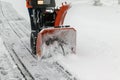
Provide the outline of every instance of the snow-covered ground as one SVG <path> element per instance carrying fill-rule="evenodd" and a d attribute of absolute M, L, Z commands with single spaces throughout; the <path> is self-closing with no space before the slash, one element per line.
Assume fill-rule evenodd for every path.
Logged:
<path fill-rule="evenodd" d="M 65 23 L 63 24 L 68 24 L 75 28 L 77 31 L 77 51 L 76 55 L 70 55 L 60 60 L 60 63 L 64 65 L 67 68 L 73 73 L 81 79 L 79 80 L 120 80 L 120 48 L 119 50 L 120 44 L 120 30 L 119 32 L 120 26 L 119 20 L 120 22 L 120 5 L 117 4 L 117 0 L 101 0 L 103 4 L 103 6 L 93 6 L 93 1 L 91 0 L 76 0 L 76 3 L 75 0 L 57 0 L 58 4 L 59 4 L 64 1 L 72 2 L 72 7 L 69 11 L 65 19 Z M 27 19 L 29 19 L 27 15 L 27 10 L 24 5 L 25 0 L 24 1 L 22 0 L 4 0 L 2 1 L 7 1 L 13 4 L 13 5 L 18 12 L 20 14 L 26 18 Z M 1 46 L 3 45 L 2 43 Z"/>
<path fill-rule="evenodd" d="M 23 76 L 21 74 L 17 68 L 17 67 L 11 58 L 10 55 L 6 49 L 3 43 L 3 41 L 0 37 L 0 80 L 24 80 Z"/>
<path fill-rule="evenodd" d="M 8 2 L 12 4 L 12 5 L 16 10 L 18 13 L 19 14 L 24 17 L 24 18 L 28 20 L 29 18 L 27 9 L 25 3 L 26 0 L 0 0 L 3 1 Z"/>
<path fill-rule="evenodd" d="M 60 62 L 62 62 L 73 72 L 79 76 L 81 80 L 120 80 L 120 48 L 119 50 L 120 44 L 120 26 L 120 5 L 116 5 L 118 4 L 116 3 L 113 4 L 111 0 L 110 3 L 105 3 L 110 5 L 108 5 L 103 4 L 103 6 L 93 6 L 90 4 L 74 4 L 67 15 L 65 22 L 66 24 L 70 24 L 72 26 L 76 28 L 77 32 L 77 52 L 75 56 L 73 55 L 71 55 L 67 57 Z M 75 14 L 72 16 L 70 15 Z"/>

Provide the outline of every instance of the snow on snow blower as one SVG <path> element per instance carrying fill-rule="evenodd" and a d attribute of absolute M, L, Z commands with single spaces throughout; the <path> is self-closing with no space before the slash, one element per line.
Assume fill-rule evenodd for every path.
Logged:
<path fill-rule="evenodd" d="M 50 57 L 54 54 L 59 54 L 57 53 L 64 55 L 64 56 L 68 54 L 75 53 L 76 47 L 76 30 L 74 28 L 67 25 L 68 26 L 63 26 L 64 19 L 66 15 L 67 11 L 71 6 L 65 2 L 66 3 L 62 3 L 62 6 L 60 8 L 56 8 L 55 0 L 32 0 L 33 14 L 32 18 L 31 16 L 31 21 L 34 26 L 33 26 L 31 34 L 31 45 L 32 53 L 35 54 L 40 57 L 41 56 L 46 55 L 46 57 Z"/>

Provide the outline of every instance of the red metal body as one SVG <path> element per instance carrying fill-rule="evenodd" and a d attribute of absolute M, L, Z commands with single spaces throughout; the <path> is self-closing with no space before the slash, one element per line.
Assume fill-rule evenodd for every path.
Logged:
<path fill-rule="evenodd" d="M 43 50 L 45 52 L 43 49 L 43 47 L 45 43 L 46 40 L 47 42 L 47 39 L 55 36 L 59 38 L 64 41 L 64 40 L 67 41 L 68 45 L 71 45 L 69 47 L 69 51 L 72 51 L 70 52 L 75 53 L 76 43 L 76 30 L 75 29 L 70 27 L 66 28 L 59 28 L 59 26 L 63 25 L 64 19 L 66 15 L 67 11 L 70 7 L 70 5 L 66 4 L 63 5 L 62 3 L 62 5 L 58 11 L 57 14 L 55 21 L 55 25 L 54 23 L 55 28 L 46 28 L 39 32 L 38 35 L 37 39 L 36 50 L 37 56 L 41 56 L 43 54 Z M 65 45 L 64 47 L 66 47 Z"/>
<path fill-rule="evenodd" d="M 55 25 L 55 27 L 63 25 L 64 19 L 66 15 L 67 11 L 70 7 L 70 5 L 65 3 L 66 4 L 62 4 L 62 5 L 57 13 L 57 14 L 55 21 L 54 27 Z"/>

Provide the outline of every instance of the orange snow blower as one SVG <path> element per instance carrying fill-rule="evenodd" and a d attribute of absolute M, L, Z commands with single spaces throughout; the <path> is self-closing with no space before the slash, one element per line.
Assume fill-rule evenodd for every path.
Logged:
<path fill-rule="evenodd" d="M 33 12 L 33 18 L 32 16 L 31 20 L 33 23 L 35 28 L 33 30 L 32 28 L 31 37 L 31 45 L 32 53 L 38 55 L 36 56 L 41 56 L 46 55 L 44 56 L 49 57 L 53 55 L 54 54 L 60 54 L 65 55 L 73 53 L 75 53 L 76 49 L 76 30 L 74 28 L 67 25 L 68 26 L 63 26 L 64 19 L 68 10 L 71 6 L 65 2 L 66 3 L 62 3 L 62 6 L 60 8 L 56 8 L 55 5 L 55 0 L 32 0 Z"/>

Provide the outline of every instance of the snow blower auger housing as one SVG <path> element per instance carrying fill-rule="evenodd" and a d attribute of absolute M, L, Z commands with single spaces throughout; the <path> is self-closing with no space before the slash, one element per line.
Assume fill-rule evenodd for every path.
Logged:
<path fill-rule="evenodd" d="M 31 45 L 32 53 L 35 54 L 40 57 L 42 56 L 46 57 L 50 57 L 55 54 L 59 54 L 66 55 L 71 53 L 75 53 L 76 49 L 76 30 L 73 28 L 67 25 L 68 26 L 63 26 L 64 19 L 66 15 L 67 11 L 71 6 L 65 2 L 66 3 L 62 3 L 62 5 L 59 9 L 55 7 L 55 0 L 32 0 L 33 11 L 33 15 L 32 19 L 31 19 L 34 25 L 34 28 L 32 28 L 31 37 Z"/>

